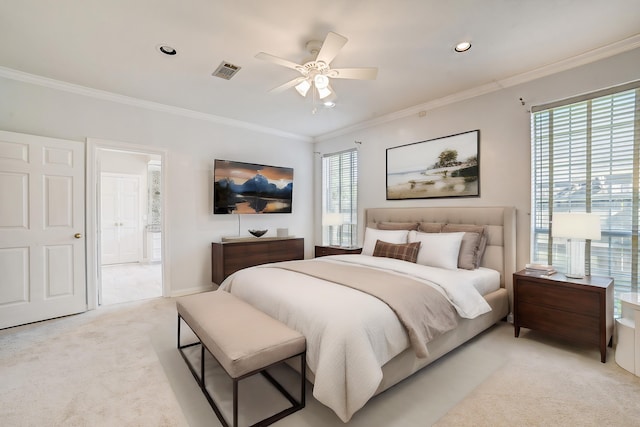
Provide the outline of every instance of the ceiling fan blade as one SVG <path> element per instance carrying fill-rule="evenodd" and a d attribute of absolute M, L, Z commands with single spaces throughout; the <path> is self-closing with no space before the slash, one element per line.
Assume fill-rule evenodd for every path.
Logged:
<path fill-rule="evenodd" d="M 286 90 L 290 88 L 295 86 L 304 80 L 305 80 L 305 77 L 301 76 L 300 76 L 281 85 L 270 90 L 269 92 L 276 93 L 278 93 Z"/>
<path fill-rule="evenodd" d="M 346 43 L 349 40 L 345 37 L 340 35 L 333 32 L 329 32 L 326 37 L 315 61 L 320 61 L 328 64 L 335 58 L 341 49 Z"/>
<path fill-rule="evenodd" d="M 377 68 L 342 68 L 340 69 L 332 69 L 329 74 L 329 77 L 343 79 L 353 79 L 368 80 L 372 80 L 376 79 L 378 70 Z"/>
<path fill-rule="evenodd" d="M 285 67 L 290 68 L 297 70 L 302 66 L 295 63 L 287 60 L 264 52 L 259 53 L 254 56 L 259 59 L 274 63 Z"/>

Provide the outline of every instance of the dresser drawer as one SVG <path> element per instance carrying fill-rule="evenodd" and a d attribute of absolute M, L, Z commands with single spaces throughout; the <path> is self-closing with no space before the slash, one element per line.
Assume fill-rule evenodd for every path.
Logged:
<path fill-rule="evenodd" d="M 523 280 L 519 280 L 517 284 L 518 301 L 527 303 L 556 309 L 569 311 L 573 313 L 597 317 L 600 315 L 600 295 L 596 292 L 586 292 L 582 289 L 575 289 L 562 284 L 544 284 L 532 281 Z"/>

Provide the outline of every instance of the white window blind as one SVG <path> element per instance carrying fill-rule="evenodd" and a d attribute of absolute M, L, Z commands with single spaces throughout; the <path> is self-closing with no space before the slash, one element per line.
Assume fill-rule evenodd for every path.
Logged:
<path fill-rule="evenodd" d="M 357 203 L 358 163 L 357 149 L 335 153 L 323 156 L 323 245 L 346 246 L 354 246 L 357 242 Z"/>
<path fill-rule="evenodd" d="M 615 293 L 638 291 L 639 237 L 638 228 L 640 204 L 640 89 L 640 81 L 625 86 L 547 106 L 534 108 L 532 117 L 532 258 L 534 262 L 552 264 L 562 271 L 566 258 L 566 244 L 552 240 L 550 227 L 554 212 L 591 212 L 601 216 L 602 239 L 598 241 L 586 241 L 586 274 L 614 277 Z"/>

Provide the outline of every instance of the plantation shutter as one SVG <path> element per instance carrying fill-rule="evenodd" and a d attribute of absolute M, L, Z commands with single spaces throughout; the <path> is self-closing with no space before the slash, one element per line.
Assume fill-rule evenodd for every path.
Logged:
<path fill-rule="evenodd" d="M 638 266 L 639 262 L 638 239 L 638 228 L 640 205 L 640 89 L 640 81 L 622 86 L 532 109 L 532 261 L 558 266 L 562 272 L 566 256 L 564 243 L 551 240 L 551 225 L 554 212 L 591 212 L 601 216 L 602 239 L 598 241 L 588 241 L 586 250 L 587 274 L 614 277 L 616 294 L 638 290 Z"/>
<path fill-rule="evenodd" d="M 323 157 L 323 222 L 331 213 L 340 218 L 339 224 L 323 225 L 323 245 L 352 246 L 357 243 L 357 184 L 358 180 L 357 159 L 357 150 L 353 149 L 337 153 L 328 154 Z"/>

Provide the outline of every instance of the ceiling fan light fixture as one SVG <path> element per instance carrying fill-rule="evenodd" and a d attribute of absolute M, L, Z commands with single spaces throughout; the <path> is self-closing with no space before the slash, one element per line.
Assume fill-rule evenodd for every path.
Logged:
<path fill-rule="evenodd" d="M 311 83 L 307 80 L 303 80 L 298 84 L 294 87 L 301 96 L 306 97 L 306 96 L 308 92 L 311 87 Z"/>
<path fill-rule="evenodd" d="M 329 83 L 329 79 L 326 75 L 320 74 L 316 74 L 314 77 L 314 83 L 318 90 L 325 89 L 328 87 Z"/>
<path fill-rule="evenodd" d="M 454 48 L 455 51 L 459 53 L 465 52 L 469 50 L 471 47 L 471 42 L 467 41 L 463 41 L 463 42 L 458 43 Z"/>
<path fill-rule="evenodd" d="M 306 97 L 310 90 L 313 96 L 314 114 L 317 110 L 315 106 L 324 106 L 329 109 L 336 105 L 334 101 L 336 95 L 330 84 L 331 79 L 376 80 L 378 68 L 346 68 L 332 69 L 330 64 L 348 40 L 347 38 L 333 32 L 329 32 L 323 42 L 311 41 L 307 43 L 307 48 L 313 56 L 306 60 L 302 65 L 264 52 L 259 52 L 255 57 L 296 71 L 302 75 L 270 90 L 270 92 L 280 92 L 294 87 L 301 96 Z"/>
<path fill-rule="evenodd" d="M 322 88 L 317 88 L 319 99 L 323 99 L 327 97 L 332 94 L 332 90 L 328 87 Z"/>

